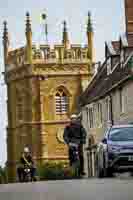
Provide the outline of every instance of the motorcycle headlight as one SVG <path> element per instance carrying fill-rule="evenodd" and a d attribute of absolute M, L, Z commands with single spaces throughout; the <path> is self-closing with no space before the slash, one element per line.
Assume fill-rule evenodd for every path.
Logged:
<path fill-rule="evenodd" d="M 24 171 L 28 173 L 29 171 L 30 173 L 30 169 L 25 169 Z"/>

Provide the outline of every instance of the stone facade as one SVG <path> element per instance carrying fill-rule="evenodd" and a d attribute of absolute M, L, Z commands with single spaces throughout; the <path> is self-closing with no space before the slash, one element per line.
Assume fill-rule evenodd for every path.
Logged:
<path fill-rule="evenodd" d="M 70 114 L 79 112 L 78 101 L 78 97 L 88 84 L 93 74 L 92 61 L 92 39 L 93 36 L 92 31 L 87 31 L 88 42 L 91 41 L 91 44 L 87 44 L 84 48 L 79 45 L 71 45 L 68 39 L 68 35 L 66 27 L 66 23 L 64 23 L 63 38 L 63 43 L 59 45 L 55 45 L 53 49 L 48 45 L 41 45 L 38 47 L 32 44 L 32 35 L 29 15 L 27 12 L 26 27 L 26 46 L 15 50 L 9 50 L 8 32 L 6 22 L 4 24 L 4 33 L 3 40 L 5 60 L 5 79 L 7 86 L 8 102 L 7 100 L 8 112 L 7 143 L 7 161 L 9 182 L 16 179 L 16 169 L 21 153 L 23 150 L 24 146 L 29 146 L 32 152 L 34 160 L 39 165 L 45 161 L 68 161 L 67 147 L 64 143 L 63 138 L 63 131 L 68 122 L 69 124 Z M 90 14 L 89 16 L 88 21 L 88 27 L 90 22 Z"/>
<path fill-rule="evenodd" d="M 131 96 L 133 89 L 133 78 L 131 79 L 130 79 L 119 88 L 120 87 L 117 88 L 108 95 L 103 98 L 99 99 L 98 100 L 87 105 L 82 109 L 82 122 L 87 131 L 88 135 L 88 139 L 85 148 L 87 148 L 91 145 L 96 144 L 101 141 L 106 131 L 110 126 L 111 125 L 126 124 L 133 123 L 133 103 L 132 94 Z M 84 152 L 85 162 L 85 170 L 87 174 L 87 176 L 95 176 L 95 147 L 86 152 L 87 151 Z M 89 114 L 89 110 L 93 108 L 93 110 L 94 108 L 92 118 L 93 116 L 93 126 L 91 126 L 91 117 Z M 111 97 L 112 111 L 109 108 L 110 97 L 111 95 Z M 98 106 L 100 103 L 101 107 L 100 114 L 99 111 Z M 112 112 L 113 122 L 109 116 L 111 116 L 111 112 Z M 93 138 L 92 142 L 90 141 L 91 137 Z"/>
<path fill-rule="evenodd" d="M 101 141 L 106 131 L 111 125 L 116 124 L 124 124 L 133 123 L 133 100 L 132 96 L 133 86 L 133 28 L 133 2 L 129 0 L 125 0 L 126 27 L 126 33 L 124 37 L 122 36 L 119 41 L 113 41 L 110 43 L 105 43 L 105 59 L 102 65 L 98 67 L 97 73 L 92 79 L 89 84 L 87 89 L 83 92 L 80 98 L 80 102 L 82 113 L 82 122 L 88 133 L 88 138 L 87 142 L 85 146 L 88 150 L 87 152 L 84 152 L 85 162 L 85 169 L 87 173 L 87 176 L 95 176 L 95 152 L 96 144 Z"/>

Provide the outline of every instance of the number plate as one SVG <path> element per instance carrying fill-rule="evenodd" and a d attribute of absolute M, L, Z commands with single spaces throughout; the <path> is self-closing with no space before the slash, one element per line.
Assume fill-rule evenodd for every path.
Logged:
<path fill-rule="evenodd" d="M 133 156 L 129 156 L 128 159 L 128 161 L 133 161 Z"/>

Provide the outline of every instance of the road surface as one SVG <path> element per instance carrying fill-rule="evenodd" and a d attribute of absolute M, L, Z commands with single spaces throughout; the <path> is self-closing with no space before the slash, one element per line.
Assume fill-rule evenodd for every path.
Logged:
<path fill-rule="evenodd" d="M 0 200 L 133 200 L 133 178 L 123 177 L 116 177 L 118 178 L 106 179 L 87 179 L 77 180 L 55 181 L 47 181 L 43 182 L 27 183 L 20 183 L 14 184 L 0 185 Z"/>

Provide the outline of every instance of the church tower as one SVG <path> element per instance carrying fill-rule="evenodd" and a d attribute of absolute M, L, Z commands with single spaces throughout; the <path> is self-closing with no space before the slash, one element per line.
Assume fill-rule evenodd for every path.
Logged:
<path fill-rule="evenodd" d="M 39 165 L 46 161 L 68 161 L 67 147 L 64 143 L 63 138 L 63 132 L 64 128 L 70 119 L 70 115 L 78 112 L 78 97 L 87 85 L 93 74 L 92 62 L 93 58 L 92 47 L 93 49 L 93 37 L 90 17 L 90 13 L 88 17 L 87 38 L 88 44 L 83 47 L 77 44 L 72 44 L 69 39 L 66 21 L 63 24 L 63 35 L 61 44 L 55 45 L 53 49 L 47 44 L 41 44 L 37 49 L 32 40 L 32 30 L 30 16 L 28 12 L 26 15 L 26 31 L 25 29 L 26 42 L 26 46 L 16 49 L 9 49 L 9 42 L 7 25 L 4 21 L 3 45 L 4 50 L 5 72 L 5 81 L 7 85 L 7 89 L 8 99 L 7 103 L 8 113 L 7 142 L 7 164 L 9 181 L 15 181 L 16 177 L 16 168 L 22 151 L 25 146 L 29 147 L 33 155 L 35 162 Z"/>

